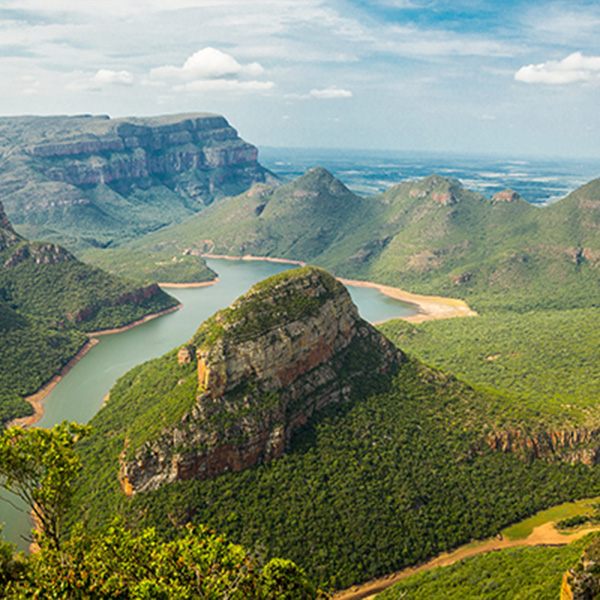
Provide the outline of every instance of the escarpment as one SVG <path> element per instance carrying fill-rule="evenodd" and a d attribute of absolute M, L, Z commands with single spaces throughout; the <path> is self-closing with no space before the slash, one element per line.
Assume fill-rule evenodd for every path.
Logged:
<path fill-rule="evenodd" d="M 357 388 L 366 378 L 391 371 L 402 359 L 401 353 L 383 336 L 360 317 L 344 286 L 320 268 L 307 267 L 286 272 L 257 284 L 244 296 L 203 323 L 191 340 L 176 352 L 160 360 L 176 361 L 183 375 L 178 385 L 187 385 L 184 374 L 193 379 L 191 391 L 195 396 L 190 410 L 155 436 L 134 447 L 127 440 L 120 458 L 120 479 L 123 490 L 129 495 L 158 488 L 174 481 L 215 476 L 228 471 L 239 471 L 262 461 L 268 461 L 282 456 L 295 430 L 306 422 L 313 413 L 332 403 L 350 399 Z"/>
<path fill-rule="evenodd" d="M 567 570 L 563 577 L 560 595 L 560 600 L 592 600 L 599 597 L 600 591 L 600 537 L 595 536 L 584 550 L 578 563 L 573 567 Z"/>
<path fill-rule="evenodd" d="M 600 429 L 596 428 L 591 429 L 583 427 L 556 431 L 544 431 L 534 435 L 530 435 L 518 430 L 507 430 L 490 433 L 487 438 L 487 445 L 494 450 L 506 453 L 514 453 L 530 460 L 539 459 L 554 462 L 582 463 L 588 465 L 595 465 L 600 463 Z"/>
<path fill-rule="evenodd" d="M 20 241 L 18 236 L 15 232 L 4 210 L 4 208 L 0 201 L 0 252 L 16 244 Z"/>
<path fill-rule="evenodd" d="M 194 113 L 159 117 L 111 119 L 105 116 L 49 117 L 0 117 L 0 157 L 4 165 L 0 177 L 0 198 L 15 226 L 27 225 L 27 235 L 77 246 L 104 246 L 160 228 L 188 217 L 219 198 L 244 192 L 257 182 L 276 183 L 276 178 L 257 162 L 257 148 L 241 139 L 225 118 L 217 115 Z"/>

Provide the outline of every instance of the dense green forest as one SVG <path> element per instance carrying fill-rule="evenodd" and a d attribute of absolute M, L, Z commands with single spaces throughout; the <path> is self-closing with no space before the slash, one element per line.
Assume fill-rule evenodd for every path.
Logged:
<path fill-rule="evenodd" d="M 481 313 L 495 308 L 524 313 L 530 310 L 580 308 L 594 305 L 600 291 L 599 263 L 600 241 L 596 205 L 600 198 L 600 180 L 592 181 L 551 206 L 541 208 L 532 206 L 517 195 L 491 200 L 468 190 L 455 180 L 433 175 L 418 181 L 401 183 L 374 197 L 363 198 L 353 193 L 323 168 L 315 168 L 290 183 L 277 187 L 261 184 L 239 196 L 225 199 L 180 224 L 146 236 L 127 245 L 123 249 L 156 253 L 153 260 L 164 263 L 185 251 L 216 254 L 268 256 L 301 260 L 324 267 L 336 275 L 397 286 L 414 292 L 460 297 Z M 112 261 L 108 249 L 103 260 Z"/>
<path fill-rule="evenodd" d="M 187 521 L 210 526 L 249 548 L 262 547 L 268 556 L 284 556 L 293 560 L 321 585 L 338 588 L 415 563 L 474 538 L 483 538 L 540 509 L 570 499 L 600 492 L 600 472 L 582 465 L 552 464 L 542 461 L 528 462 L 490 450 L 479 442 L 493 419 L 502 397 L 479 393 L 453 377 L 411 360 L 403 363 L 395 378 L 386 380 L 380 376 L 366 381 L 353 402 L 326 407 L 294 436 L 290 451 L 283 458 L 236 473 L 225 474 L 210 480 L 178 483 L 126 499 L 118 484 L 118 457 L 131 431 L 133 416 L 126 407 L 133 397 L 129 388 L 137 370 L 122 377 L 113 389 L 109 403 L 91 422 L 95 433 L 81 443 L 81 458 L 84 465 L 75 502 L 80 508 L 70 516 L 72 520 L 108 521 L 116 511 L 126 513 L 131 523 L 155 526 L 161 535 L 171 538 Z M 143 399 L 152 405 L 152 395 Z"/>
<path fill-rule="evenodd" d="M 414 600 L 462 600 L 466 599 L 489 600 L 504 600 L 508 599 L 529 600 L 556 600 L 560 595 L 562 578 L 568 568 L 575 566 L 583 550 L 595 536 L 592 534 L 568 545 L 557 547 L 530 547 L 512 548 L 488 553 L 465 559 L 453 565 L 441 567 L 414 575 L 398 583 L 376 596 L 376 600 L 396 600 L 403 598 Z"/>
<path fill-rule="evenodd" d="M 112 276 L 98 268 L 83 264 L 62 247 L 42 242 L 26 242 L 16 235 L 7 221 L 3 220 L 4 227 L 0 227 L 0 232 L 11 234 L 8 243 L 0 245 L 0 332 L 2 339 L 0 350 L 0 425 L 15 417 L 31 414 L 33 408 L 22 399 L 35 392 L 64 366 L 86 342 L 87 338 L 84 333 L 123 326 L 143 317 L 178 305 L 176 300 L 158 288 Z M 5 216 L 0 205 L 0 218 Z"/>
<path fill-rule="evenodd" d="M 593 429 L 600 423 L 600 408 L 596 400 L 600 395 L 600 369 L 597 358 L 597 349 L 600 344 L 600 323 L 597 308 L 519 313 L 488 313 L 475 318 L 439 320 L 415 324 L 400 320 L 391 321 L 379 326 L 380 330 L 397 345 L 424 362 L 446 370 L 481 389 L 492 389 L 502 394 L 503 402 L 498 404 L 500 421 L 509 424 L 519 423 L 525 430 L 558 429 L 581 426 Z"/>

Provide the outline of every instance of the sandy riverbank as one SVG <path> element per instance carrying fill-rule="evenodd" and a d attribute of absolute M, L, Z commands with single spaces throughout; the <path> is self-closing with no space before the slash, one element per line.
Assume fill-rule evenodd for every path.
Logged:
<path fill-rule="evenodd" d="M 90 338 L 61 370 L 58 374 L 55 375 L 34 394 L 25 398 L 33 407 L 34 411 L 33 415 L 12 420 L 8 425 L 30 426 L 38 422 L 44 414 L 43 406 L 42 402 L 51 391 L 74 366 L 94 345 L 98 343 L 98 339 Z"/>
<path fill-rule="evenodd" d="M 407 321 L 417 323 L 429 320 L 471 316 L 476 316 L 478 313 L 472 310 L 464 301 L 457 299 L 444 297 L 421 295 L 408 292 L 399 288 L 370 282 L 340 278 L 336 278 L 345 285 L 349 285 L 359 287 L 373 288 L 388 296 L 417 307 L 418 314 L 402 318 Z"/>
<path fill-rule="evenodd" d="M 471 316 L 478 315 L 463 300 L 443 297 L 414 294 L 398 288 L 377 283 L 358 280 L 354 280 L 337 277 L 337 279 L 345 285 L 351 285 L 357 287 L 373 288 L 388 296 L 403 302 L 416 306 L 418 314 L 402 318 L 410 322 L 417 323 L 429 320 Z M 234 260 L 256 260 L 287 264 L 293 264 L 299 266 L 306 266 L 306 262 L 268 257 L 260 257 L 251 255 L 239 256 L 208 254 L 202 254 L 203 258 Z"/>
<path fill-rule="evenodd" d="M 34 394 L 25 398 L 33 407 L 34 411 L 33 415 L 12 420 L 8 425 L 30 426 L 36 424 L 44 414 L 43 401 L 52 390 L 75 365 L 94 345 L 98 343 L 97 336 L 123 332 L 148 321 L 158 317 L 176 311 L 184 305 L 180 304 L 179 305 L 140 319 L 120 328 L 87 333 L 89 339 L 61 370 L 59 373 L 55 375 Z"/>
<path fill-rule="evenodd" d="M 269 257 L 263 257 L 250 255 L 238 256 L 225 255 L 209 254 L 203 254 L 201 258 L 233 260 L 262 261 L 284 264 L 293 264 L 302 267 L 307 266 L 306 262 L 289 259 L 285 259 Z"/>
<path fill-rule="evenodd" d="M 372 600 L 377 594 L 398 582 L 416 573 L 438 567 L 451 565 L 463 559 L 480 554 L 512 547 L 546 545 L 566 545 L 592 532 L 600 530 L 600 526 L 586 528 L 570 534 L 561 533 L 555 529 L 553 522 L 547 522 L 535 528 L 527 538 L 515 540 L 496 537 L 486 540 L 465 545 L 450 553 L 444 553 L 423 564 L 405 569 L 334 594 L 332 600 Z"/>
<path fill-rule="evenodd" d="M 204 282 L 192 283 L 168 283 L 170 282 L 158 283 L 161 288 L 171 288 L 175 289 L 194 288 L 199 288 L 214 285 L 220 282 L 218 277 L 213 280 Z"/>

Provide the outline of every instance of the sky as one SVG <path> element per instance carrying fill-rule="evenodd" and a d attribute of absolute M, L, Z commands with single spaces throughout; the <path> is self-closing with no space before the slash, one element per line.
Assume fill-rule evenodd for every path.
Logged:
<path fill-rule="evenodd" d="M 509 0 L 0 0 L 0 115 L 105 113 L 112 117 L 141 116 L 187 112 L 210 112 L 224 115 L 244 139 L 259 146 L 347 148 L 528 156 L 600 157 L 600 3 L 594 1 Z"/>

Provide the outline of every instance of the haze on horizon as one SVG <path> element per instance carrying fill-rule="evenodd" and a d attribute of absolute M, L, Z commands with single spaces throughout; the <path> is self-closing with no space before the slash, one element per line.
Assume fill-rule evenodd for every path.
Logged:
<path fill-rule="evenodd" d="M 590 0 L 505 0 L 501 2 L 417 0 L 168 0 L 0 0 L 0 115 L 106 113 L 113 117 L 198 111 L 223 114 L 245 139 L 259 146 L 295 146 L 473 153 L 498 153 L 515 156 L 600 157 L 598 97 L 600 89 L 600 4 Z"/>

